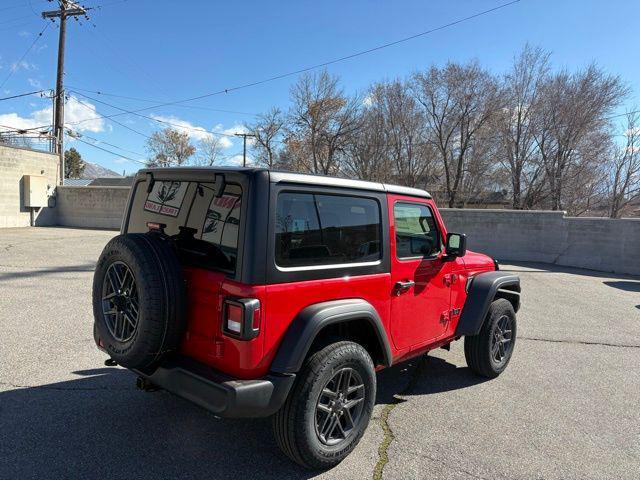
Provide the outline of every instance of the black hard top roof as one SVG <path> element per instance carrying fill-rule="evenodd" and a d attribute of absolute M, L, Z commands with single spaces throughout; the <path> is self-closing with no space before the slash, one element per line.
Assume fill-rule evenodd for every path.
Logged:
<path fill-rule="evenodd" d="M 330 187 L 358 189 L 391 193 L 427 198 L 432 198 L 430 194 L 425 190 L 403 186 L 374 182 L 319 175 L 297 173 L 273 170 L 257 167 L 186 167 L 152 168 L 141 169 L 137 174 L 142 177 L 148 173 L 159 174 L 169 176 L 176 174 L 194 176 L 209 176 L 215 173 L 237 173 L 254 174 L 260 172 L 268 172 L 271 183 L 289 183 L 324 186 Z"/>

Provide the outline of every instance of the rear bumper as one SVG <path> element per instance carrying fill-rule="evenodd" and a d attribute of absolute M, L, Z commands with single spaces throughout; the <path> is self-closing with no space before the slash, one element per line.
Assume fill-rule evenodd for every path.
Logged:
<path fill-rule="evenodd" d="M 168 358 L 152 372 L 146 372 L 137 370 L 133 371 L 158 386 L 196 404 L 221 417 L 266 417 L 276 412 L 284 403 L 295 379 L 295 375 L 268 375 L 260 379 L 250 380 L 242 380 L 234 379 L 207 366 L 184 357 Z"/>

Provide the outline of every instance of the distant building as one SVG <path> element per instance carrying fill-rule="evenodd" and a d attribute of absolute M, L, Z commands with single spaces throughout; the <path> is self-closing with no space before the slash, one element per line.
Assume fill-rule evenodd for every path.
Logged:
<path fill-rule="evenodd" d="M 109 186 L 130 187 L 133 183 L 134 177 L 99 177 L 101 178 L 96 178 L 90 181 L 89 186 Z"/>
<path fill-rule="evenodd" d="M 65 179 L 64 180 L 64 185 L 67 186 L 88 186 L 92 181 L 92 179 L 81 179 L 71 178 L 67 178 Z"/>

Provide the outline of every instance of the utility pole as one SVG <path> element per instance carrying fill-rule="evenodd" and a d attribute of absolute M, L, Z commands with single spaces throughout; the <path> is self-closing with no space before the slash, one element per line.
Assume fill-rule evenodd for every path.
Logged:
<path fill-rule="evenodd" d="M 66 35 L 66 21 L 68 17 L 86 16 L 86 10 L 79 5 L 69 0 L 58 0 L 59 6 L 59 10 L 42 12 L 42 18 L 47 19 L 60 18 L 57 71 L 54 117 L 54 135 L 56 139 L 56 151 L 60 157 L 60 184 L 62 185 L 64 181 L 65 171 L 64 148 L 63 142 L 64 138 L 64 87 L 63 83 L 64 77 L 65 37 Z"/>
<path fill-rule="evenodd" d="M 246 167 L 246 149 L 247 137 L 255 137 L 255 135 L 246 133 L 235 133 L 234 135 L 239 137 L 243 137 L 243 167 Z"/>

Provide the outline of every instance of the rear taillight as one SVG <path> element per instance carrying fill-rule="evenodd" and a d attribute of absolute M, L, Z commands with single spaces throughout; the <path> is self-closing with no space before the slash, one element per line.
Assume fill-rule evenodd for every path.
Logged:
<path fill-rule="evenodd" d="M 244 298 L 242 299 L 225 299 L 223 306 L 223 320 L 222 325 L 223 331 L 226 335 L 243 340 L 249 340 L 255 338 L 259 333 L 261 320 L 260 303 L 258 299 L 250 299 Z"/>

